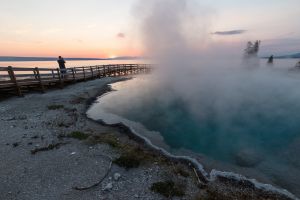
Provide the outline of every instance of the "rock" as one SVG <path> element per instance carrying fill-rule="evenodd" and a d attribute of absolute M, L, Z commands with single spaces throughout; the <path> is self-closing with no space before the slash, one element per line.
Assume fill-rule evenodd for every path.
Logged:
<path fill-rule="evenodd" d="M 135 198 L 139 198 L 139 195 L 135 194 L 134 196 Z"/>
<path fill-rule="evenodd" d="M 17 119 L 20 120 L 26 120 L 27 118 L 27 116 L 25 115 L 20 115 L 22 116 L 18 116 Z"/>
<path fill-rule="evenodd" d="M 14 146 L 12 147 L 16 147 L 19 146 L 19 142 L 16 142 L 12 144 Z"/>
<path fill-rule="evenodd" d="M 120 179 L 121 175 L 122 174 L 116 173 L 115 172 L 114 176 L 113 176 L 115 181 L 118 181 Z"/>
<path fill-rule="evenodd" d="M 111 181 L 110 183 L 109 183 L 103 188 L 101 189 L 104 191 L 108 191 L 112 189 L 113 187 L 113 185 Z"/>

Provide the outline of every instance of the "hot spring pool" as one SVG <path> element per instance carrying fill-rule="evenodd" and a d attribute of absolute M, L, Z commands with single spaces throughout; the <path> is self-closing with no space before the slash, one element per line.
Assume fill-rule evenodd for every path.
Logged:
<path fill-rule="evenodd" d="M 88 116 L 96 120 L 100 119 L 122 121 L 150 139 L 156 145 L 162 147 L 175 154 L 186 155 L 199 155 L 200 162 L 207 162 L 208 167 L 229 171 L 233 171 L 288 190 L 300 197 L 300 72 L 291 72 L 283 70 L 268 70 L 240 71 L 226 74 L 215 72 L 211 72 L 175 82 L 169 81 L 162 81 L 150 75 L 136 78 L 128 81 L 115 83 L 111 86 L 116 90 L 101 97 L 88 111 Z"/>

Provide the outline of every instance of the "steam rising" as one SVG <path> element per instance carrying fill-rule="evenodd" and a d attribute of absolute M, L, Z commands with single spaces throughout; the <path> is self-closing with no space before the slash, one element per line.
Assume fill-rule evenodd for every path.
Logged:
<path fill-rule="evenodd" d="M 133 13 L 138 20 L 142 39 L 147 53 L 157 65 L 155 71 L 150 77 L 119 84 L 126 84 L 121 90 L 102 98 L 101 109 L 133 121 L 139 122 L 151 130 L 159 131 L 163 137 L 163 141 L 173 149 L 188 149 L 214 159 L 236 165 L 252 168 L 273 180 L 278 180 L 277 184 L 298 194 L 300 186 L 299 156 L 300 136 L 300 100 L 300 77 L 297 71 L 291 72 L 287 70 L 288 66 L 268 66 L 261 64 L 255 52 L 252 56 L 244 56 L 244 48 L 239 49 L 239 56 L 230 48 L 214 45 L 210 38 L 211 34 L 210 26 L 215 13 L 212 9 L 198 5 L 196 1 L 190 0 L 140 0 Z M 286 171 L 294 172 L 288 178 Z"/>
<path fill-rule="evenodd" d="M 135 99 L 130 99 L 131 112 L 136 114 L 138 119 L 152 128 L 157 126 L 150 125 L 149 121 L 157 123 L 161 120 L 179 127 L 190 114 L 197 125 L 198 131 L 194 136 L 189 135 L 194 130 L 187 128 L 188 132 L 178 132 L 174 129 L 165 135 L 165 140 L 174 146 L 194 149 L 218 159 L 225 159 L 237 162 L 234 158 L 241 157 L 255 160 L 253 164 L 262 171 L 273 174 L 272 170 L 277 171 L 276 176 L 284 176 L 284 165 L 278 166 L 269 163 L 275 162 L 273 156 L 276 151 L 280 163 L 289 161 L 290 157 L 296 156 L 298 151 L 292 147 L 299 142 L 300 96 L 300 78 L 297 72 L 293 74 L 287 70 L 289 66 L 279 66 L 271 68 L 261 64 L 258 55 L 243 57 L 243 49 L 237 50 L 241 53 L 236 55 L 236 50 L 213 44 L 210 29 L 215 13 L 211 8 L 204 7 L 191 0 L 151 0 L 149 1 L 139 1 L 135 15 L 139 20 L 141 37 L 147 53 L 157 64 L 157 68 L 150 80 L 151 84 L 140 88 L 135 95 Z M 294 176 L 285 182 L 286 186 L 298 192 L 292 184 L 300 180 L 300 176 Z M 144 110 L 142 115 L 132 111 L 136 110 Z M 171 109 L 170 113 L 160 111 L 160 109 Z M 181 121 L 173 119 L 177 117 L 182 117 Z M 123 115 L 128 116 L 128 111 L 124 111 Z M 186 139 L 182 143 L 182 134 Z M 179 113 L 190 113 L 186 116 Z M 263 169 L 258 166 L 263 163 Z M 157 100 L 150 102 L 153 97 Z M 299 158 L 295 163 L 300 164 Z M 299 170 L 292 168 L 299 174 Z M 161 130 L 166 125 L 161 125 Z"/>

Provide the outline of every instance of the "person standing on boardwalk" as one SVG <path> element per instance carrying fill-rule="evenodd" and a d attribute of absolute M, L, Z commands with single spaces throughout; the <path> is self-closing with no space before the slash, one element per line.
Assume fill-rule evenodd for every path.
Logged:
<path fill-rule="evenodd" d="M 60 56 L 59 56 L 57 61 L 59 65 L 60 70 L 63 78 L 66 73 L 66 69 L 65 64 L 66 63 L 64 59 Z"/>

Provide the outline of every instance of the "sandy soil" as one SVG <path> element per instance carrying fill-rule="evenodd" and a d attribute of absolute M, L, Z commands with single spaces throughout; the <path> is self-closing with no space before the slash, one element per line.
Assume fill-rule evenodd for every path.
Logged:
<path fill-rule="evenodd" d="M 15 97 L 0 101 L 0 199 L 6 200 L 10 199 L 33 200 L 82 199 L 86 200 L 101 199 L 193 199 L 197 200 L 204 199 L 290 199 L 281 195 L 258 190 L 248 183 L 219 179 L 211 183 L 199 184 L 196 176 L 190 167 L 167 159 L 163 156 L 151 151 L 148 147 L 129 137 L 118 127 L 103 126 L 86 118 L 85 113 L 88 105 L 94 97 L 108 90 L 107 84 L 121 79 L 117 78 L 105 78 L 71 85 L 61 90 L 53 90 L 43 94 L 29 94 L 22 98 Z M 154 192 L 150 188 L 154 182 L 170 180 L 184 188 L 185 196 L 169 198 Z M 110 169 L 111 161 L 118 158 L 131 149 L 142 152 L 142 161 L 138 168 L 126 169 L 114 163 Z M 89 136 L 86 140 L 79 140 L 68 136 L 76 130 Z M 104 177 L 100 184 L 90 189 L 81 191 L 74 189 L 76 187 L 88 187 L 100 181 Z M 32 154 L 32 150 L 37 150 L 36 154 Z M 45 147 L 45 151 L 38 151 Z"/>

